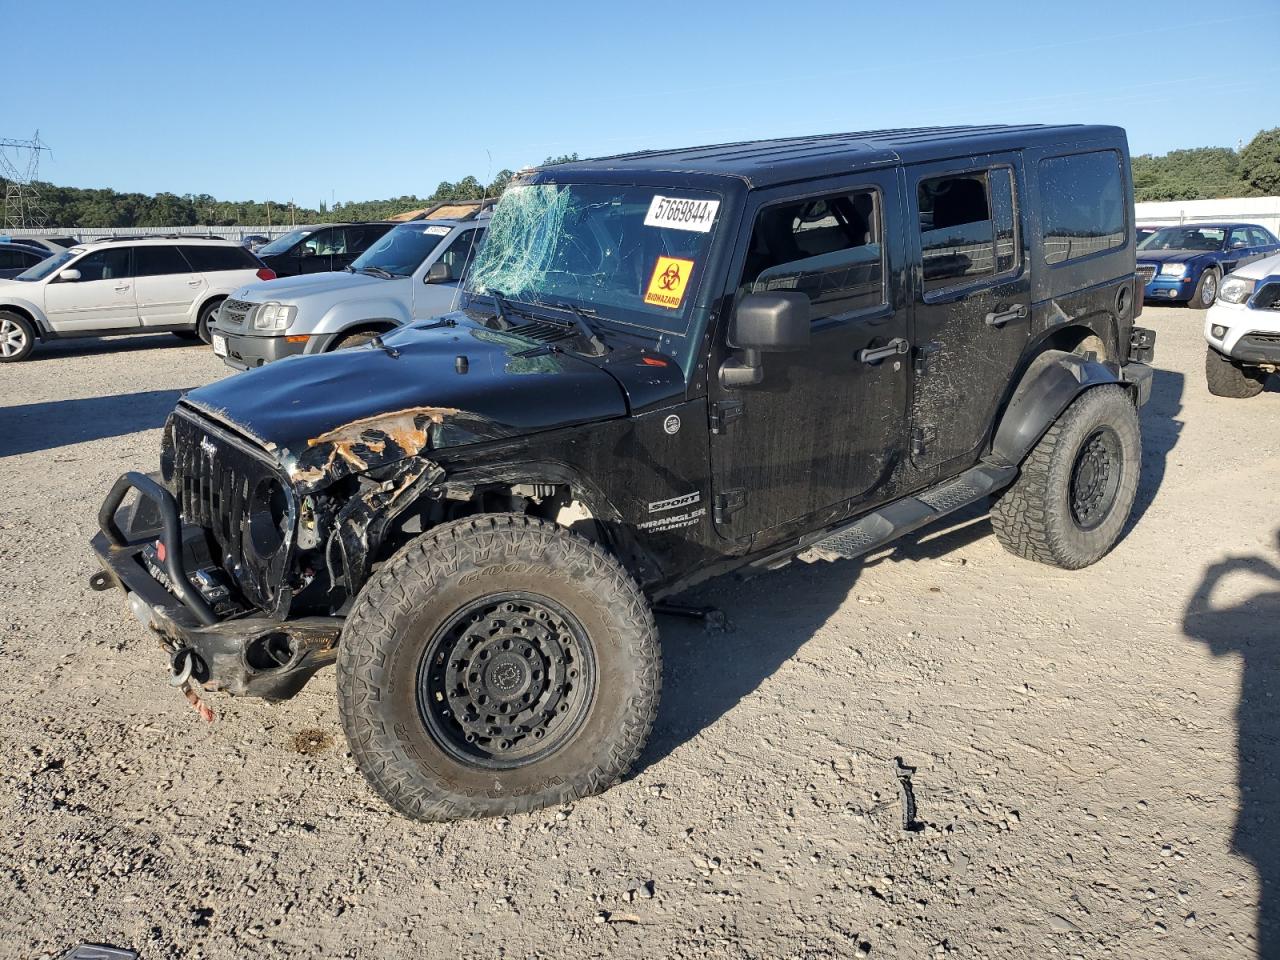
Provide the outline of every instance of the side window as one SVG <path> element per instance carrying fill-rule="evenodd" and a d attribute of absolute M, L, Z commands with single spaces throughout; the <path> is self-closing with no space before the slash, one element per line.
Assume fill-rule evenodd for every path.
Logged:
<path fill-rule="evenodd" d="M 917 188 L 925 293 L 1012 271 L 1019 262 L 1016 209 L 1012 171 L 1009 167 L 998 167 L 985 171 L 950 175 L 922 180 Z"/>
<path fill-rule="evenodd" d="M 799 291 L 810 297 L 812 322 L 885 304 L 884 279 L 885 272 L 879 197 L 872 189 L 764 207 L 760 212 L 754 227 L 739 292 Z"/>
<path fill-rule="evenodd" d="M 135 263 L 134 272 L 137 277 L 191 273 L 192 269 L 176 246 L 140 246 L 135 249 Z"/>
<path fill-rule="evenodd" d="M 345 227 L 346 247 L 346 252 L 355 254 L 364 252 L 387 231 L 380 226 Z"/>
<path fill-rule="evenodd" d="M 1245 227 L 1236 227 L 1231 230 L 1230 236 L 1227 245 L 1228 249 L 1239 249 L 1248 247 L 1253 245 L 1249 234 L 1249 230 Z"/>
<path fill-rule="evenodd" d="M 0 248 L 0 269 L 25 269 L 39 262 L 43 259 L 37 254 L 18 249 L 6 249 Z"/>
<path fill-rule="evenodd" d="M 1264 246 L 1276 244 L 1275 238 L 1271 236 L 1263 229 L 1259 227 L 1249 227 L 1252 239 L 1252 245 L 1257 246 Z"/>
<path fill-rule="evenodd" d="M 128 278 L 130 274 L 130 258 L 131 248 L 121 247 L 93 252 L 67 267 L 80 271 L 80 282 Z"/>
<path fill-rule="evenodd" d="M 320 255 L 324 256 L 337 255 L 344 255 L 347 249 L 346 240 L 346 232 L 344 228 L 332 228 L 314 233 L 306 239 L 303 251 L 304 255 Z"/>
<path fill-rule="evenodd" d="M 437 262 L 446 264 L 449 269 L 450 280 L 461 280 L 471 259 L 474 246 L 484 231 L 476 229 L 460 233 L 442 254 Z"/>
<path fill-rule="evenodd" d="M 1045 262 L 1055 264 L 1124 246 L 1127 239 L 1126 219 L 1120 154 L 1112 149 L 1041 160 L 1039 167 L 1039 179 L 1044 235 Z"/>
<path fill-rule="evenodd" d="M 206 245 L 192 245 L 179 248 L 194 271 L 206 273 L 231 270 L 255 270 L 259 267 L 256 259 L 247 249 L 238 246 Z"/>

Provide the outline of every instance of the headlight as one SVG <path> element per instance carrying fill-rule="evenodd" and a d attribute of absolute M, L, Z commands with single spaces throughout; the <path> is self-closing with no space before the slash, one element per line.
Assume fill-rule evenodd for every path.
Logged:
<path fill-rule="evenodd" d="M 286 305 L 276 302 L 269 302 L 258 307 L 253 318 L 253 328 L 260 330 L 285 330 L 290 326 L 296 316 L 297 308 L 292 305 Z"/>
<path fill-rule="evenodd" d="M 1185 274 L 1186 270 L 1186 263 L 1174 263 L 1166 263 L 1161 266 L 1160 273 L 1163 276 L 1170 276 L 1179 277 Z"/>
<path fill-rule="evenodd" d="M 1218 299 L 1231 304 L 1237 304 L 1245 302 L 1254 292 L 1256 285 L 1256 281 L 1230 275 L 1223 280 L 1219 288 Z"/>

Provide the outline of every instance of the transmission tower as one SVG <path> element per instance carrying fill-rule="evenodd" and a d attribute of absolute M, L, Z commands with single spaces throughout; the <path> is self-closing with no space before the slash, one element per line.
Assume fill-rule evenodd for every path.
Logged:
<path fill-rule="evenodd" d="M 42 153 L 51 152 L 49 147 L 42 143 L 37 130 L 35 136 L 30 140 L 0 139 L 0 176 L 5 182 L 5 190 L 3 214 L 3 227 L 10 228 L 43 227 L 47 225 L 48 216 L 41 202 L 39 190 L 39 163 Z"/>

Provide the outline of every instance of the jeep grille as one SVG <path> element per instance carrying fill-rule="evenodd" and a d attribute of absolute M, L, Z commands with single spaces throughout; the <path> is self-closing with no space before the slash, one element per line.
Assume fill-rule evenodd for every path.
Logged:
<path fill-rule="evenodd" d="M 181 409 L 173 421 L 173 460 L 172 490 L 177 497 L 184 522 L 204 528 L 215 542 L 225 570 L 234 578 L 247 600 L 266 611 L 276 612 L 287 563 L 292 551 L 293 522 L 296 513 L 290 487 L 274 463 L 238 439 L 213 426 L 199 422 Z M 252 523 L 260 523 L 264 507 L 257 494 L 274 480 L 288 505 L 279 521 L 279 546 L 268 556 L 261 555 L 250 529 Z M 256 543 L 273 541 L 259 537 Z"/>

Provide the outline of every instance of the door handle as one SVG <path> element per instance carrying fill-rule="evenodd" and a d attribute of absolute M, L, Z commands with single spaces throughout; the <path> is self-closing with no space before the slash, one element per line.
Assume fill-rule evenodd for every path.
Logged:
<path fill-rule="evenodd" d="M 1010 321 L 1023 319 L 1027 316 L 1028 310 L 1025 304 L 1018 304 L 1017 306 L 1007 309 L 1002 309 L 986 314 L 985 323 L 989 326 L 1000 328 Z"/>
<path fill-rule="evenodd" d="M 192 279 L 186 282 L 190 286 L 198 286 L 204 283 L 202 279 L 196 278 L 198 279 Z"/>
<path fill-rule="evenodd" d="M 120 284 L 122 285 L 117 285 L 114 289 L 118 292 L 126 291 L 131 288 L 129 284 Z"/>
<path fill-rule="evenodd" d="M 893 356 L 907 354 L 910 349 L 910 343 L 904 338 L 898 337 L 891 340 L 883 347 L 875 348 L 867 348 L 860 351 L 859 356 L 860 361 L 866 364 L 874 364 Z"/>

